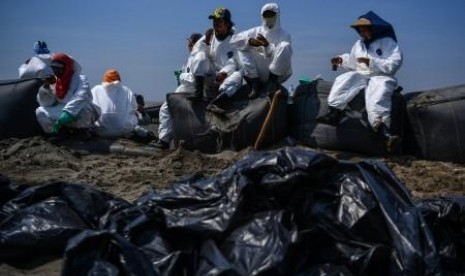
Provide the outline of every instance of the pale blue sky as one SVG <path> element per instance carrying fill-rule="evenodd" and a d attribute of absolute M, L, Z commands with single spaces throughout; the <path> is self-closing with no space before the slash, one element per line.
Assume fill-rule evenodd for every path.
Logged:
<path fill-rule="evenodd" d="M 172 1 L 150 0 L 78 0 L 74 1 L 60 0 L 0 0 L 0 76 L 2 80 L 16 78 L 18 66 L 31 55 L 34 41 L 45 40 L 52 52 L 66 52 L 75 58 L 83 67 L 83 74 L 87 75 L 92 86 L 100 83 L 103 72 L 113 67 L 120 71 L 123 83 L 137 93 L 142 93 L 149 100 L 162 100 L 167 92 L 174 91 L 176 84 L 173 72 L 187 60 L 186 37 L 194 31 L 203 33 L 211 25 L 207 15 L 218 6 L 229 8 L 238 31 L 260 25 L 260 7 L 269 1 L 250 1 L 184 0 Z M 436 1 L 432 0 L 353 0 L 349 1 L 335 0 L 287 0 L 277 2 L 282 10 L 281 25 L 291 34 L 293 41 L 293 76 L 286 84 L 296 83 L 299 77 L 305 75 L 312 77 L 321 73 L 326 80 L 332 80 L 339 74 L 331 71 L 329 60 L 333 55 L 349 51 L 358 36 L 349 26 L 358 16 L 372 10 L 394 26 L 404 57 L 404 63 L 397 75 L 400 84 L 408 92 L 441 87 L 465 83 L 465 0 Z"/>

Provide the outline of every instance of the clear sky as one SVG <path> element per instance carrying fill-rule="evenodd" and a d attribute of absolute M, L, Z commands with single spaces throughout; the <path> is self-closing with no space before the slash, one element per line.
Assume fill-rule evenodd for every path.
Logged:
<path fill-rule="evenodd" d="M 211 24 L 207 17 L 216 7 L 222 6 L 230 9 L 238 32 L 260 24 L 260 9 L 267 1 L 226 0 L 222 1 L 212 0 L 75 0 L 0 0 L 0 80 L 17 78 L 19 65 L 32 55 L 32 46 L 36 40 L 45 40 L 52 52 L 67 52 L 80 63 L 92 86 L 100 83 L 104 71 L 113 67 L 120 71 L 122 82 L 136 93 L 141 93 L 149 100 L 163 100 L 166 93 L 174 91 L 176 84 L 173 71 L 187 61 L 186 37 L 193 32 L 204 32 Z M 305 75 L 312 78 L 319 74 L 331 82 L 340 72 L 331 72 L 329 59 L 336 54 L 349 51 L 358 36 L 349 26 L 358 16 L 372 10 L 394 26 L 404 57 L 404 63 L 397 76 L 405 91 L 410 92 L 465 83 L 465 0 L 350 0 L 282 0 L 276 2 L 281 6 L 281 26 L 291 34 L 293 42 L 293 76 L 285 85 L 296 84 L 299 77 Z"/>

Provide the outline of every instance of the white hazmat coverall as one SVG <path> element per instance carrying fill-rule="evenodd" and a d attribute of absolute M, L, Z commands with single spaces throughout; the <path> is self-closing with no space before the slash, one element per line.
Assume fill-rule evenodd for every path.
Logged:
<path fill-rule="evenodd" d="M 195 85 L 195 78 L 193 74 L 193 64 L 199 64 L 199 62 L 195 62 L 195 59 L 199 57 L 198 53 L 199 51 L 198 47 L 194 46 L 191 52 L 186 65 L 182 68 L 182 72 L 179 77 L 180 84 L 174 92 L 183 92 L 194 93 L 196 88 Z M 170 143 L 173 137 L 172 131 L 173 133 L 172 120 L 168 107 L 166 100 L 160 108 L 159 115 L 159 119 L 158 138 L 166 143 Z"/>
<path fill-rule="evenodd" d="M 239 50 L 240 61 L 243 68 L 243 75 L 250 78 L 259 78 L 263 82 L 267 82 L 270 72 L 278 76 L 278 81 L 282 83 L 288 79 L 292 74 L 291 59 L 292 55 L 291 40 L 291 36 L 280 27 L 280 12 L 277 4 L 271 3 L 263 6 L 261 10 L 261 15 L 266 11 L 272 11 L 276 13 L 276 20 L 274 25 L 271 29 L 266 25 L 266 21 L 262 16 L 262 25 L 239 33 L 234 35 L 230 43 Z M 263 35 L 269 43 L 268 47 L 253 47 L 248 45 L 249 38 L 256 38 L 259 34 Z"/>
<path fill-rule="evenodd" d="M 347 105 L 361 90 L 365 88 L 365 96 L 366 108 L 370 125 L 373 126 L 380 119 L 389 129 L 391 121 L 391 96 L 397 85 L 397 81 L 394 75 L 400 67 L 402 63 L 402 54 L 396 42 L 391 37 L 385 37 L 374 40 L 367 48 L 361 39 L 354 44 L 350 53 L 340 55 L 343 61 L 341 66 L 350 71 L 340 75 L 335 80 L 328 98 L 328 105 L 340 109 L 345 109 Z M 358 57 L 365 57 L 370 59 L 369 66 L 364 63 L 357 62 Z"/>
<path fill-rule="evenodd" d="M 92 90 L 93 103 L 101 109 L 101 115 L 95 123 L 95 129 L 98 135 L 106 137 L 126 137 L 132 134 L 135 129 L 138 125 L 137 110 L 137 103 L 133 92 L 126 86 L 122 85 L 120 81 L 116 81 L 112 82 L 104 82 L 100 85 L 96 85 Z"/>
<path fill-rule="evenodd" d="M 205 36 L 199 39 L 194 46 L 194 48 L 198 47 L 196 57 L 192 63 L 192 73 L 194 77 L 201 76 L 206 77 L 213 80 L 217 74 L 226 72 L 227 76 L 218 89 L 220 93 L 224 92 L 229 96 L 235 93 L 242 85 L 242 77 L 239 66 L 237 52 L 230 42 L 232 36 L 230 35 L 221 41 L 217 39 L 213 34 L 209 46 L 204 42 Z"/>
<path fill-rule="evenodd" d="M 51 60 L 51 54 L 39 54 L 34 56 L 28 61 L 20 65 L 18 69 L 20 78 L 42 78 L 46 76 L 53 75 L 53 72 L 50 66 Z"/>
<path fill-rule="evenodd" d="M 64 98 L 59 100 L 55 95 L 54 90 L 54 85 L 51 85 L 49 89 L 42 86 L 39 90 L 37 96 L 37 100 L 40 106 L 36 110 L 36 117 L 38 122 L 46 133 L 51 133 L 55 122 L 59 117 L 62 111 L 65 111 L 72 115 L 76 120 L 68 125 L 71 127 L 76 128 L 90 128 L 100 115 L 100 109 L 92 103 L 92 96 L 87 78 L 85 75 L 80 75 L 81 68 L 75 60 L 73 64 L 74 69 L 74 73 L 72 77 L 70 86 Z"/>

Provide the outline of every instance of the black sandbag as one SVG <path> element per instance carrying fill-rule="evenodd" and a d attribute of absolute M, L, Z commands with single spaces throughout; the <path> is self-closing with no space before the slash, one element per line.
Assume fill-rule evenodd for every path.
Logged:
<path fill-rule="evenodd" d="M 465 85 L 455 86 L 421 92 L 416 92 L 417 95 L 407 103 L 407 111 L 409 124 L 412 136 L 404 146 L 414 150 L 413 154 L 420 158 L 431 160 L 465 163 Z"/>
<path fill-rule="evenodd" d="M 370 126 L 368 122 L 365 104 L 364 91 L 362 91 L 351 101 L 346 109 L 345 115 L 337 127 L 325 124 L 316 123 L 316 117 L 322 116 L 328 112 L 327 99 L 333 83 L 322 80 L 317 80 L 307 84 L 302 84 L 297 87 L 294 96 L 294 100 L 289 109 L 289 126 L 291 134 L 294 138 L 311 147 L 359 153 L 378 156 L 386 154 L 386 146 L 384 137 L 380 134 L 375 133 Z M 391 129 L 393 133 L 402 137 L 403 133 L 403 122 L 405 110 L 405 104 L 401 94 L 396 90 L 392 97 Z"/>
<path fill-rule="evenodd" d="M 12 137 L 22 138 L 44 134 L 36 119 L 35 111 L 38 106 L 36 98 L 38 90 L 42 84 L 42 80 L 33 78 L 35 79 L 23 79 L 4 81 L 0 81 L 0 139 Z"/>
<path fill-rule="evenodd" d="M 197 150 L 207 153 L 214 153 L 219 152 L 225 149 L 240 150 L 248 146 L 253 146 L 268 113 L 272 101 L 267 97 L 261 97 L 251 100 L 245 97 L 249 88 L 248 86 L 243 86 L 234 97 L 223 102 L 221 106 L 226 112 L 220 114 L 205 110 L 209 102 L 202 100 L 192 99 L 192 94 L 188 93 L 171 93 L 167 95 L 168 106 L 173 119 L 173 128 L 175 144 L 190 150 Z M 263 143 L 265 147 L 278 142 L 287 135 L 287 105 L 285 97 L 280 97 L 277 108 L 273 117 L 267 134 Z M 283 94 L 288 93 L 284 90 Z"/>

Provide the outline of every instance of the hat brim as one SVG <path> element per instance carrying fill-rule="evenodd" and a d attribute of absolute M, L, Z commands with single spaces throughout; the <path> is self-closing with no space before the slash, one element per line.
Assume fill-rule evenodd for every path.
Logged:
<path fill-rule="evenodd" d="M 362 26 L 372 26 L 371 22 L 367 19 L 363 18 L 360 18 L 354 22 L 351 26 L 353 28 L 361 27 Z"/>

